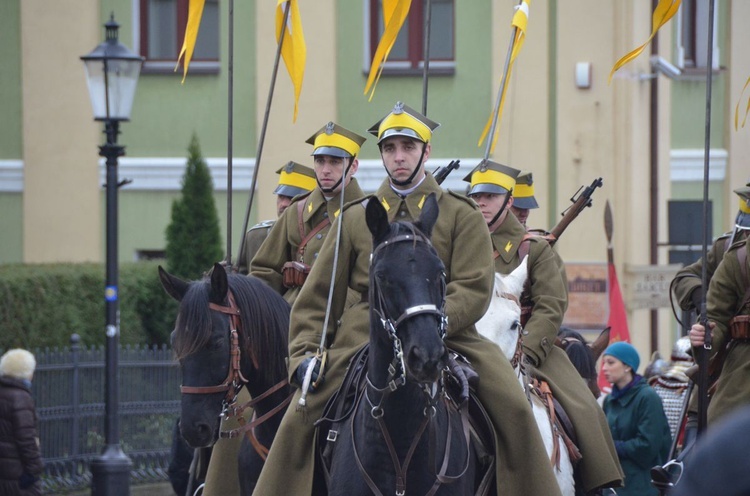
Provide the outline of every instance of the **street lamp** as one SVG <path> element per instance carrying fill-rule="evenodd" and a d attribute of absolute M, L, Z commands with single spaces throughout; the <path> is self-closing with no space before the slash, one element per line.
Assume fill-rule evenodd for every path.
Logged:
<path fill-rule="evenodd" d="M 117 237 L 118 233 L 118 204 L 117 199 L 118 177 L 117 171 L 118 157 L 124 156 L 124 146 L 117 145 L 119 122 L 129 120 L 136 87 L 143 60 L 118 41 L 119 24 L 115 23 L 113 13 L 106 25 L 106 39 L 89 54 L 81 57 L 85 65 L 87 82 L 95 120 L 105 122 L 106 143 L 99 146 L 99 155 L 106 158 L 106 279 L 105 286 L 106 332 L 105 419 L 105 446 L 102 454 L 91 462 L 92 482 L 92 496 L 129 496 L 129 480 L 132 463 L 120 447 L 118 409 L 119 394 L 118 345 L 119 330 Z"/>

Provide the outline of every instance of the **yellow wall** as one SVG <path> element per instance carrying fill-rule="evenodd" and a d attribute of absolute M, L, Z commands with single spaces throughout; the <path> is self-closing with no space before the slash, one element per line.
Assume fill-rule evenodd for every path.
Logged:
<path fill-rule="evenodd" d="M 24 209 L 24 262 L 33 263 L 61 261 L 97 261 L 102 259 L 102 242 L 97 161 L 98 126 L 94 123 L 85 80 L 82 61 L 70 54 L 87 54 L 103 39 L 98 0 L 69 0 L 62 2 L 51 2 L 44 0 L 22 0 L 21 17 L 23 109 Z"/>

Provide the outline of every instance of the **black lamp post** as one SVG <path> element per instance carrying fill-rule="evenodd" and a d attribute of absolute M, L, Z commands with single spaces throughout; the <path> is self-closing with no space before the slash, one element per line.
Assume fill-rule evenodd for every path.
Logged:
<path fill-rule="evenodd" d="M 143 60 L 118 41 L 118 26 L 113 15 L 106 24 L 106 39 L 89 54 L 81 57 L 85 65 L 88 86 L 95 120 L 105 122 L 106 143 L 99 146 L 99 155 L 106 158 L 106 280 L 105 285 L 106 331 L 105 420 L 105 446 L 102 454 L 91 462 L 92 482 L 92 496 L 129 496 L 129 480 L 132 463 L 120 447 L 118 409 L 119 396 L 118 343 L 119 334 L 118 261 L 117 247 L 118 231 L 118 202 L 117 198 L 118 178 L 117 170 L 118 158 L 124 155 L 124 146 L 118 145 L 119 122 L 129 120 L 136 87 Z"/>

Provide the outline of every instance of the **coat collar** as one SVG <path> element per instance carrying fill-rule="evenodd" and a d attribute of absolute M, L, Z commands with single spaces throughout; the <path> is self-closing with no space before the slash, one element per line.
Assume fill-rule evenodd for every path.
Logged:
<path fill-rule="evenodd" d="M 506 264 L 510 264 L 514 259 L 526 232 L 523 226 L 510 211 L 503 222 L 491 235 L 492 242 L 495 250 L 499 253 L 501 258 Z"/>
<path fill-rule="evenodd" d="M 444 192 L 434 179 L 431 174 L 427 174 L 425 178 L 419 186 L 411 193 L 405 197 L 398 194 L 393 190 L 388 179 L 385 179 L 375 194 L 376 197 L 387 211 L 389 221 L 400 220 L 394 218 L 400 209 L 402 202 L 404 203 L 408 212 L 411 220 L 418 219 L 426 200 L 430 193 L 436 193 L 436 199 L 439 201 Z"/>
<path fill-rule="evenodd" d="M 340 203 L 340 193 L 335 195 L 331 200 L 327 201 L 318 187 L 307 196 L 303 210 L 303 221 L 308 222 L 322 210 L 326 211 L 333 221 L 339 215 Z M 345 204 L 360 198 L 365 195 L 364 194 L 357 182 L 356 178 L 352 178 L 349 183 L 344 187 L 344 202 Z"/>

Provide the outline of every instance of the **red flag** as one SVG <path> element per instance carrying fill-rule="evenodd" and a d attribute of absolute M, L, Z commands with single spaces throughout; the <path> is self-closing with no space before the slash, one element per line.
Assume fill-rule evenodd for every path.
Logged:
<path fill-rule="evenodd" d="M 619 341 L 630 342 L 626 311 L 618 280 L 614 264 L 611 260 L 608 265 L 609 297 L 609 311 L 608 324 L 611 328 L 610 333 L 610 344 Z M 611 392 L 611 385 L 606 381 L 600 365 L 600 370 L 598 378 L 598 384 L 603 393 L 607 393 Z"/>

